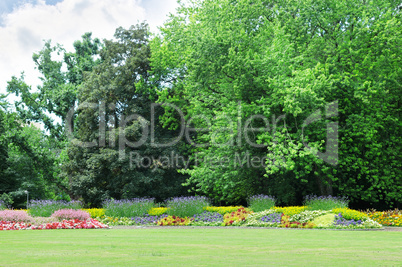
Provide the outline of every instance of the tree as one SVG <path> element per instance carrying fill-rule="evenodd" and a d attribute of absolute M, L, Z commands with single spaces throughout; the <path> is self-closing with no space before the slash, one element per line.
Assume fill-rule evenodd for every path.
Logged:
<path fill-rule="evenodd" d="M 173 104 L 181 108 L 193 128 L 209 128 L 192 134 L 193 140 L 206 146 L 192 148 L 193 158 L 232 159 L 223 167 L 213 163 L 209 160 L 200 162 L 184 172 L 189 174 L 188 184 L 196 191 L 221 200 L 236 202 L 254 193 L 266 193 L 276 195 L 282 204 L 299 204 L 304 194 L 324 194 L 348 195 L 354 205 L 394 206 L 402 200 L 401 187 L 400 129 L 401 59 L 399 51 L 401 43 L 401 15 L 396 1 L 353 1 L 333 2 L 324 0 L 291 2 L 283 1 L 206 1 L 182 5 L 177 15 L 171 17 L 161 30 L 162 34 L 151 43 L 153 73 L 161 80 L 159 101 Z M 253 156 L 259 159 L 266 157 L 264 168 L 255 168 L 247 164 Z M 178 121 L 172 116 L 166 116 L 164 122 L 172 127 L 178 127 Z"/>
<path fill-rule="evenodd" d="M 5 166 L 2 170 L 3 191 L 9 193 L 17 200 L 15 205 L 20 205 L 26 199 L 24 191 L 28 190 L 31 198 L 51 199 L 58 198 L 68 199 L 69 186 L 68 181 L 60 177 L 61 165 L 66 164 L 66 137 L 64 129 L 64 123 L 70 109 L 76 105 L 78 89 L 86 72 L 101 61 L 97 57 L 101 44 L 98 38 L 92 39 L 91 33 L 87 33 L 82 36 L 82 41 L 74 42 L 75 53 L 67 53 L 60 45 L 52 46 L 50 41 L 46 42 L 42 50 L 38 53 L 33 55 L 33 59 L 38 69 L 42 75 L 41 79 L 42 83 L 36 91 L 25 83 L 23 73 L 20 78 L 12 77 L 7 86 L 7 91 L 20 96 L 20 100 L 15 102 L 16 113 L 6 111 L 3 120 L 7 130 L 2 135 L 2 140 L 6 145 L 2 146 L 8 152 L 1 155 L 8 159 L 4 162 Z M 36 128 L 26 126 L 31 122 L 41 122 L 50 135 L 46 135 Z M 63 61 L 54 60 L 55 54 L 63 55 Z M 67 67 L 67 72 L 63 71 L 63 65 Z M 55 118 L 61 119 L 58 123 Z"/>
<path fill-rule="evenodd" d="M 149 90 L 153 85 L 149 78 L 149 59 L 150 55 L 148 26 L 143 23 L 126 29 L 118 28 L 115 34 L 115 40 L 104 40 L 104 48 L 100 51 L 101 61 L 83 81 L 82 85 L 79 89 L 79 105 L 77 120 L 71 133 L 74 138 L 69 147 L 68 154 L 70 160 L 64 169 L 64 174 L 71 182 L 72 190 L 76 197 L 82 197 L 87 204 L 93 206 L 99 206 L 105 199 L 112 198 L 118 199 L 145 196 L 152 196 L 160 200 L 185 193 L 182 189 L 183 176 L 177 174 L 174 169 L 168 168 L 161 163 L 161 156 L 167 156 L 177 148 L 164 149 L 152 146 L 144 132 L 149 132 L 151 117 L 151 99 L 157 96 Z M 156 120 L 156 141 L 168 138 L 172 133 L 163 133 L 158 131 L 159 127 Z"/>
<path fill-rule="evenodd" d="M 4 197 L 8 198 L 13 206 L 19 208 L 26 207 L 26 189 L 32 198 L 37 199 L 57 198 L 58 196 L 62 198 L 65 193 L 67 184 L 55 175 L 57 171 L 57 165 L 54 164 L 57 156 L 53 152 L 51 138 L 43 134 L 41 130 L 33 126 L 25 125 L 16 113 L 8 111 L 7 107 L 3 110 L 0 109 L 0 147 L 2 160 L 0 171 L 0 194 Z M 5 107 L 8 105 L 1 105 Z"/>
<path fill-rule="evenodd" d="M 33 53 L 33 59 L 38 69 L 42 75 L 40 78 L 42 82 L 37 91 L 32 90 L 31 86 L 27 85 L 22 74 L 20 78 L 13 77 L 8 84 L 7 91 L 21 97 L 21 100 L 15 103 L 16 109 L 22 119 L 31 121 L 42 122 L 53 137 L 62 141 L 65 139 L 64 130 L 64 124 L 69 110 L 75 106 L 77 102 L 77 98 L 78 88 L 82 82 L 85 73 L 91 71 L 94 66 L 99 64 L 100 60 L 97 56 L 102 45 L 98 38 L 92 39 L 92 33 L 87 33 L 82 36 L 82 41 L 74 41 L 74 46 L 75 52 L 67 52 L 60 45 L 52 46 L 50 40 L 46 42 L 42 50 L 38 53 Z M 63 61 L 53 60 L 55 54 L 59 55 L 63 54 Z M 60 118 L 61 122 L 55 122 L 54 117 Z M 63 72 L 63 65 L 67 67 L 67 71 Z"/>

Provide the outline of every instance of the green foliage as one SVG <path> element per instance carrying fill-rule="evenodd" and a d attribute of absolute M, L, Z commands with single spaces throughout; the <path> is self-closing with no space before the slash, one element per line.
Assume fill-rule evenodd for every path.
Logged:
<path fill-rule="evenodd" d="M 395 206 L 402 202 L 401 127 L 401 84 L 402 70 L 400 49 L 402 42 L 400 3 L 393 1 L 311 1 L 285 2 L 208 0 L 182 4 L 177 14 L 170 17 L 158 37 L 151 42 L 152 57 L 151 62 L 155 78 L 163 81 L 159 86 L 159 102 L 167 102 L 178 106 L 191 120 L 190 127 L 208 129 L 191 133 L 191 142 L 204 145 L 191 148 L 193 159 L 199 163 L 181 172 L 191 175 L 186 183 L 195 191 L 203 193 L 218 201 L 237 202 L 251 195 L 265 192 L 277 196 L 279 202 L 285 204 L 301 204 L 302 196 L 308 194 L 331 195 L 335 194 L 348 196 L 353 205 Z M 166 108 L 165 125 L 172 128 L 180 127 L 178 119 L 170 108 Z M 265 158 L 263 166 L 253 167 L 246 164 L 252 157 Z M 246 122 L 255 130 L 245 133 Z M 256 114 L 263 116 L 250 121 L 246 120 Z M 219 162 L 226 161 L 223 167 Z M 327 139 L 332 134 L 333 140 Z"/>
<path fill-rule="evenodd" d="M 34 200 L 30 201 L 29 206 L 28 213 L 33 216 L 42 217 L 50 217 L 54 212 L 59 210 L 66 209 L 80 210 L 82 207 L 82 203 L 78 201 L 68 201 L 70 202 L 59 200 L 60 201 L 46 200 Z"/>
<path fill-rule="evenodd" d="M 57 176 L 59 166 L 55 163 L 58 156 L 55 150 L 53 139 L 48 137 L 39 129 L 31 125 L 25 125 L 21 123 L 21 119 L 18 114 L 7 110 L 4 111 L 0 110 L 0 148 L 2 157 L 0 175 L 0 193 L 8 196 L 7 202 L 17 208 L 26 208 L 26 203 L 27 195 L 25 191 L 27 190 L 31 198 L 43 198 L 47 199 L 52 198 L 66 191 L 67 182 Z"/>
<path fill-rule="evenodd" d="M 25 83 L 23 73 L 20 78 L 12 77 L 7 86 L 7 91 L 16 95 L 20 99 L 15 102 L 15 113 L 6 110 L 5 116 L 0 110 L 0 142 L 1 162 L 6 166 L 0 166 L 0 190 L 9 194 L 13 199 L 15 208 L 25 207 L 26 195 L 25 190 L 29 192 L 30 197 L 36 199 L 68 199 L 69 184 L 68 178 L 60 176 L 62 165 L 66 164 L 64 123 L 69 109 L 75 105 L 77 100 L 77 89 L 81 82 L 85 71 L 89 71 L 100 61 L 95 59 L 101 44 L 98 39 L 92 40 L 90 33 L 83 35 L 83 40 L 74 43 L 75 53 L 67 53 L 60 45 L 52 46 L 48 40 L 41 51 L 32 56 L 37 68 L 42 75 L 41 79 L 42 83 L 37 90 L 33 90 L 29 85 Z M 29 127 L 30 122 L 41 122 L 48 132 L 46 134 L 34 127 Z M 57 61 L 53 59 L 56 54 L 63 55 L 65 61 Z M 61 119 L 61 124 L 53 122 L 55 116 Z M 62 70 L 62 64 L 67 64 L 67 73 Z M 3 134 L 1 127 L 5 124 L 7 131 Z"/>
<path fill-rule="evenodd" d="M 364 220 L 368 218 L 368 215 L 362 212 L 357 211 L 352 209 L 344 208 L 337 208 L 332 210 L 333 213 L 338 214 L 340 213 L 344 219 L 348 220 L 352 220 L 352 219 L 357 221 L 360 220 Z"/>
<path fill-rule="evenodd" d="M 192 197 L 177 197 L 166 200 L 166 205 L 169 209 L 165 212 L 169 215 L 172 215 L 182 217 L 189 217 L 203 212 L 204 208 L 210 206 L 210 201 L 205 197 L 199 196 L 196 196 Z"/>
<path fill-rule="evenodd" d="M 179 147 L 171 147 L 165 148 L 153 146 L 143 131 L 149 129 L 151 121 L 151 102 L 150 98 L 155 97 L 155 92 L 148 92 L 147 87 L 152 88 L 153 84 L 149 79 L 150 73 L 149 57 L 150 57 L 148 25 L 144 23 L 125 29 L 120 27 L 115 31 L 115 40 L 104 40 L 104 47 L 100 50 L 101 61 L 84 79 L 79 89 L 79 103 L 91 103 L 94 107 L 81 108 L 76 111 L 77 116 L 67 149 L 68 161 L 63 166 L 62 176 L 71 181 L 72 194 L 77 197 L 81 197 L 90 206 L 100 206 L 104 200 L 112 198 L 117 199 L 151 196 L 160 201 L 170 197 L 185 194 L 185 189 L 181 185 L 186 177 L 177 174 L 173 166 L 167 166 L 165 158 L 178 153 Z M 164 131 L 160 127 L 158 118 L 160 111 L 156 109 L 154 129 L 156 143 L 164 143 L 172 139 L 172 133 Z M 81 142 L 92 142 L 95 140 L 96 145 L 84 146 Z"/>
<path fill-rule="evenodd" d="M 348 207 L 348 203 L 349 201 L 344 197 L 323 196 L 318 197 L 316 196 L 306 196 L 305 199 L 304 205 L 307 206 L 308 211 L 309 210 L 331 210 L 337 208 L 346 208 Z"/>
<path fill-rule="evenodd" d="M 88 206 L 100 206 L 103 200 L 151 196 L 161 201 L 170 197 L 186 194 L 187 189 L 219 202 L 234 204 L 244 203 L 248 196 L 263 193 L 276 196 L 279 205 L 300 205 L 304 195 L 347 195 L 352 206 L 377 208 L 398 207 L 402 201 L 402 122 L 401 118 L 402 76 L 402 15 L 400 4 L 395 0 L 341 1 L 316 0 L 289 1 L 239 0 L 206 0 L 181 3 L 177 13 L 171 16 L 161 29 L 161 34 L 150 40 L 148 26 L 144 23 L 127 29 L 117 28 L 114 40 L 100 41 L 87 32 L 74 45 L 74 52 L 67 52 L 60 46 L 45 42 L 43 49 L 32 56 L 43 83 L 35 90 L 24 81 L 24 76 L 11 78 L 6 89 L 20 98 L 15 105 L 15 112 L 10 112 L 4 96 L 0 94 L 0 194 L 7 193 L 17 208 L 24 205 L 26 189 L 33 198 L 82 198 Z M 186 128 L 186 140 L 167 147 L 158 147 L 154 143 L 165 144 L 179 136 L 182 128 Z M 190 157 L 186 167 L 166 164 L 175 155 Z M 29 121 L 42 123 L 50 137 L 27 125 Z M 151 103 L 169 104 L 155 109 L 155 116 L 151 118 Z M 184 126 L 173 105 L 182 111 L 187 122 Z M 154 139 L 145 136 L 150 128 L 155 134 Z M 55 54 L 61 55 L 63 60 L 54 60 Z M 325 203 L 320 209 L 335 207 Z M 80 106 L 73 115 L 70 108 Z M 82 145 L 95 140 L 96 145 Z M 63 123 L 54 122 L 54 115 Z M 149 167 L 141 167 L 147 161 Z"/>
<path fill-rule="evenodd" d="M 315 211 L 306 210 L 294 215 L 290 216 L 289 220 L 292 221 L 296 221 L 301 223 L 305 223 L 310 222 L 316 219 L 316 218 L 329 213 L 329 211 L 321 210 L 313 210 Z M 333 220 L 332 221 L 333 223 Z"/>
<path fill-rule="evenodd" d="M 226 215 L 224 214 L 229 213 L 236 211 L 241 208 L 243 208 L 243 206 L 220 206 L 218 207 L 212 206 L 202 208 L 206 211 L 211 212 L 216 212 L 222 215 Z"/>
<path fill-rule="evenodd" d="M 42 50 L 32 56 L 34 62 L 37 68 L 42 75 L 40 78 L 42 82 L 37 91 L 32 90 L 31 86 L 27 85 L 22 74 L 20 78 L 13 76 L 7 87 L 7 91 L 21 97 L 21 100 L 15 102 L 16 109 L 22 120 L 26 120 L 42 122 L 52 136 L 61 140 L 65 139 L 64 125 L 69 111 L 77 103 L 78 95 L 78 88 L 81 84 L 85 73 L 92 70 L 95 65 L 99 64 L 100 60 L 96 58 L 102 45 L 99 39 L 92 39 L 92 33 L 87 33 L 82 36 L 82 41 L 75 41 L 74 46 L 75 52 L 66 52 L 64 48 L 59 44 L 52 46 L 51 41 L 46 41 Z M 56 116 L 61 119 L 62 124 L 55 123 L 49 114 Z M 57 61 L 53 59 L 55 55 L 62 55 L 63 61 Z M 62 71 L 63 65 L 67 65 L 67 72 Z"/>
<path fill-rule="evenodd" d="M 11 207 L 14 202 L 12 196 L 8 195 L 10 194 L 4 193 L 0 196 L 0 210 L 5 209 L 8 207 Z"/>
<path fill-rule="evenodd" d="M 146 214 L 153 208 L 156 206 L 153 198 L 136 198 L 138 199 L 126 200 L 108 200 L 103 203 L 103 207 L 106 216 L 117 217 L 129 217 L 129 218 L 137 216 L 142 216 Z"/>
<path fill-rule="evenodd" d="M 307 207 L 305 206 L 291 206 L 287 207 L 275 207 L 272 209 L 276 212 L 283 213 L 285 215 L 290 216 L 301 213 L 301 212 L 305 211 Z"/>
<path fill-rule="evenodd" d="M 328 214 L 322 215 L 316 218 L 311 222 L 315 223 L 313 224 L 320 228 L 322 227 L 325 228 L 332 226 L 334 223 L 335 218 L 335 214 L 330 213 Z"/>
<path fill-rule="evenodd" d="M 260 212 L 266 210 L 268 210 L 275 206 L 275 198 L 270 196 L 262 195 L 255 195 L 248 198 L 248 208 L 255 212 Z"/>

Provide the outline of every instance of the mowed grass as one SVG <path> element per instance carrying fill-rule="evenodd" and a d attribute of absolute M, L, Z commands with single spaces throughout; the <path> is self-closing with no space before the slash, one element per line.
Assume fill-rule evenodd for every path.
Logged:
<path fill-rule="evenodd" d="M 121 266 L 250 266 L 256 265 L 265 266 L 273 265 L 280 266 L 402 266 L 402 232 L 364 231 L 297 230 L 291 229 L 193 228 L 141 228 L 135 229 L 73 230 L 0 231 L 0 266 L 72 265 Z"/>

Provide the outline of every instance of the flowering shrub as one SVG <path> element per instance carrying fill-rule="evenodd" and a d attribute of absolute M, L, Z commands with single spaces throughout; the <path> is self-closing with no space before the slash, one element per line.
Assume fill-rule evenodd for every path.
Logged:
<path fill-rule="evenodd" d="M 358 228 L 361 228 L 365 229 L 374 228 L 382 228 L 382 225 L 369 218 L 367 219 L 366 219 L 362 222 L 361 227 Z"/>
<path fill-rule="evenodd" d="M 33 225 L 29 223 L 19 222 L 10 222 L 0 221 L 0 230 L 31 230 L 54 229 L 91 229 L 108 228 L 108 226 L 99 222 L 99 221 L 92 219 L 86 221 L 74 220 L 64 220 L 61 222 L 55 222 L 38 225 Z"/>
<path fill-rule="evenodd" d="M 396 210 L 387 211 L 381 212 L 371 211 L 373 212 L 366 212 L 369 217 L 369 218 L 383 225 L 384 226 L 397 226 L 402 227 L 402 211 L 396 209 Z"/>
<path fill-rule="evenodd" d="M 222 214 L 220 215 L 225 215 L 226 213 L 230 213 L 236 211 L 240 208 L 245 208 L 242 206 L 218 206 L 220 207 L 212 206 L 202 208 L 206 211 L 211 212 L 216 212 Z"/>
<path fill-rule="evenodd" d="M 141 216 L 148 213 L 151 208 L 155 207 L 154 198 L 135 198 L 130 200 L 108 200 L 103 203 L 103 207 L 105 210 L 105 215 L 115 217 L 128 217 Z"/>
<path fill-rule="evenodd" d="M 100 222 L 105 224 L 114 226 L 121 225 L 127 226 L 136 225 L 154 225 L 160 220 L 168 216 L 167 214 L 163 214 L 159 216 L 152 216 L 147 214 L 147 215 L 128 218 L 129 217 L 114 217 L 104 216 L 98 219 Z"/>
<path fill-rule="evenodd" d="M 148 214 L 142 217 L 137 217 L 131 218 L 133 225 L 153 225 L 157 223 L 164 218 L 168 217 L 168 215 L 167 214 L 155 215 L 150 215 Z"/>
<path fill-rule="evenodd" d="M 348 219 L 344 218 L 340 212 L 335 218 L 334 228 L 339 228 L 358 229 L 377 228 L 382 228 L 382 225 L 377 222 L 376 222 L 369 218 L 366 218 L 362 220 Z"/>
<path fill-rule="evenodd" d="M 347 220 L 346 218 L 343 218 L 341 213 L 337 214 L 339 215 L 335 215 L 335 225 L 345 226 L 354 225 L 358 225 L 362 224 L 362 221 L 360 220 L 355 221 L 354 219 Z"/>
<path fill-rule="evenodd" d="M 88 212 L 82 210 L 64 209 L 60 209 L 62 210 L 55 211 L 51 216 L 59 220 L 69 220 L 76 219 L 84 221 L 92 217 L 90 215 Z"/>
<path fill-rule="evenodd" d="M 367 214 L 354 210 L 347 208 L 338 208 L 332 210 L 333 213 L 338 214 L 340 213 L 344 219 L 349 220 L 363 220 L 368 218 Z"/>
<path fill-rule="evenodd" d="M 163 226 L 183 226 L 191 224 L 192 218 L 184 217 L 186 218 L 182 218 L 172 215 L 174 216 L 170 216 L 163 218 L 157 222 L 158 225 Z"/>
<path fill-rule="evenodd" d="M 314 223 L 310 222 L 302 223 L 296 221 L 292 221 L 290 220 L 290 216 L 286 215 L 283 215 L 281 219 L 281 222 L 280 227 L 289 228 L 312 228 L 315 226 Z"/>
<path fill-rule="evenodd" d="M 151 209 L 150 209 L 148 213 L 150 215 L 154 216 L 158 216 L 166 213 L 169 208 L 163 207 L 156 207 Z"/>
<path fill-rule="evenodd" d="M 326 228 L 330 227 L 334 225 L 334 220 L 336 220 L 336 218 L 335 214 L 331 213 L 323 215 L 322 215 L 315 218 L 312 222 L 316 227 L 321 228 Z"/>
<path fill-rule="evenodd" d="M 45 217 L 49 217 L 56 211 L 62 209 L 72 209 L 77 210 L 81 209 L 82 205 L 80 201 L 72 201 L 68 202 L 63 200 L 54 201 L 56 200 L 31 200 L 28 205 L 29 209 L 28 211 L 30 215 L 35 216 Z"/>
<path fill-rule="evenodd" d="M 134 221 L 129 218 L 125 217 L 117 217 L 103 216 L 99 218 L 97 218 L 101 223 L 109 225 L 134 225 Z"/>
<path fill-rule="evenodd" d="M 190 197 L 177 197 L 169 199 L 166 202 L 168 208 L 167 213 L 169 215 L 173 215 L 181 217 L 187 217 L 195 215 L 193 214 L 198 214 L 203 212 L 203 207 L 206 207 L 210 205 L 210 201 L 206 197 L 200 196 L 194 196 Z"/>
<path fill-rule="evenodd" d="M 280 214 L 282 217 L 282 213 L 277 213 L 274 209 L 271 209 L 267 210 L 250 214 L 247 218 L 245 226 L 262 227 L 275 227 L 279 225 L 280 223 L 281 222 L 277 223 L 272 221 L 271 222 L 265 219 L 266 220 L 262 221 L 262 218 L 266 216 L 268 216 L 272 214 Z"/>
<path fill-rule="evenodd" d="M 305 206 L 290 206 L 288 207 L 273 207 L 273 209 L 275 212 L 282 213 L 285 215 L 291 216 L 297 214 L 298 214 L 303 211 L 307 209 L 307 207 Z"/>
<path fill-rule="evenodd" d="M 244 208 L 239 208 L 237 211 L 229 213 L 224 215 L 223 220 L 223 225 L 227 226 L 234 225 L 240 225 L 245 221 L 249 214 L 253 213 L 252 212 L 247 210 Z"/>
<path fill-rule="evenodd" d="M 282 213 L 274 213 L 266 215 L 261 218 L 261 221 L 267 223 L 276 224 L 281 222 L 281 219 L 283 215 Z"/>
<path fill-rule="evenodd" d="M 252 211 L 257 212 L 267 210 L 275 206 L 275 203 L 276 201 L 274 197 L 260 194 L 261 195 L 255 195 L 248 198 L 248 206 Z"/>
<path fill-rule="evenodd" d="M 192 221 L 191 225 L 210 226 L 218 226 L 222 224 L 223 220 L 223 215 L 220 215 L 222 214 L 216 212 L 212 212 L 204 211 L 205 212 L 199 214 L 195 214 L 193 217 L 193 221 Z"/>
<path fill-rule="evenodd" d="M 347 208 L 349 203 L 348 198 L 344 197 L 324 196 L 317 196 L 313 195 L 309 196 L 309 195 L 305 197 L 304 204 L 307 208 L 309 210 L 331 210 L 337 208 Z"/>
<path fill-rule="evenodd" d="M 29 222 L 33 221 L 33 218 L 26 213 L 28 212 L 21 210 L 4 210 L 0 211 L 0 221 L 20 222 Z"/>
<path fill-rule="evenodd" d="M 323 211 L 319 210 L 311 211 L 307 210 L 293 215 L 289 217 L 290 221 L 296 221 L 301 223 L 305 223 L 311 221 L 312 221 L 316 218 L 326 214 L 329 212 L 327 211 Z"/>
<path fill-rule="evenodd" d="M 81 209 L 84 211 L 88 212 L 90 214 L 91 218 L 99 218 L 105 215 L 105 210 L 101 208 L 93 208 L 89 209 Z"/>

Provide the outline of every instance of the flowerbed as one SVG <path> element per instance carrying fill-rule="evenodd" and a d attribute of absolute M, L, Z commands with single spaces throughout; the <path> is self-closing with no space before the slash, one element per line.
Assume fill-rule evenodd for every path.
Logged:
<path fill-rule="evenodd" d="M 341 229 L 359 229 L 382 228 L 382 225 L 371 219 L 364 213 L 345 208 L 329 210 L 306 210 L 306 207 L 274 207 L 268 210 L 254 213 L 250 210 L 240 206 L 236 211 L 229 212 L 223 215 L 218 212 L 213 212 L 207 211 L 189 216 L 183 217 L 165 214 L 152 216 L 148 214 L 143 216 L 129 218 L 121 217 L 109 217 L 105 216 L 98 218 L 100 222 L 113 226 L 118 225 L 179 226 L 230 226 L 253 227 L 269 227 L 292 228 L 318 228 Z M 223 210 L 225 207 L 214 207 L 214 210 Z"/>
<path fill-rule="evenodd" d="M 371 219 L 383 225 L 384 226 L 391 226 L 402 227 L 402 211 L 395 209 L 397 210 L 383 211 L 385 212 L 371 211 L 366 212 L 367 216 Z"/>
<path fill-rule="evenodd" d="M 243 206 L 229 206 L 221 207 L 211 206 L 210 206 L 202 208 L 206 211 L 211 212 L 216 212 L 222 215 L 226 215 L 224 214 L 234 212 L 236 211 L 240 208 L 243 208 Z"/>
<path fill-rule="evenodd" d="M 163 203 L 159 204 L 152 198 L 137 198 L 129 200 L 106 200 L 102 209 L 80 209 L 81 202 L 45 201 L 35 201 L 31 202 L 29 211 L 23 210 L 0 210 L 1 230 L 8 229 L 78 229 L 105 228 L 109 226 L 124 225 L 129 226 L 133 225 L 176 226 L 188 225 L 195 226 L 223 226 L 305 228 L 359 229 L 374 228 L 379 228 L 383 226 L 402 226 L 402 214 L 399 210 L 384 212 L 362 212 L 348 208 L 348 199 L 329 196 L 322 197 L 312 196 L 306 197 L 305 206 L 275 207 L 275 197 L 264 195 L 256 195 L 249 198 L 249 208 L 239 206 L 219 207 L 211 206 L 210 200 L 204 196 L 186 197 L 179 197 L 168 199 Z M 157 207 L 161 205 L 167 207 Z"/>
<path fill-rule="evenodd" d="M 84 211 L 88 212 L 90 214 L 91 218 L 95 218 L 104 216 L 105 214 L 105 210 L 102 208 L 92 208 L 90 209 L 81 209 Z"/>
<path fill-rule="evenodd" d="M 0 230 L 33 230 L 56 229 L 94 229 L 109 228 L 109 226 L 102 223 L 94 219 L 90 219 L 84 221 L 76 219 L 71 220 L 64 220 L 60 222 L 55 222 L 37 225 L 34 225 L 30 223 L 21 222 L 7 221 L 0 221 Z"/>
<path fill-rule="evenodd" d="M 342 218 L 346 220 L 351 220 L 360 221 L 368 218 L 384 226 L 397 226 L 402 227 L 402 211 L 398 210 L 394 210 L 381 212 L 375 211 L 369 211 L 363 212 L 347 208 L 336 208 L 331 211 L 335 216 L 341 213 Z M 102 221 L 111 225 L 152 225 L 162 218 L 168 216 L 167 213 L 168 208 L 164 207 L 158 207 L 156 208 L 152 208 L 145 216 L 127 218 L 125 217 L 114 217 L 110 216 L 106 217 L 104 209 L 82 209 L 91 214 L 91 217 Z M 243 207 L 241 206 L 227 206 L 223 207 L 209 206 L 203 208 L 204 213 L 196 214 L 194 216 L 194 220 L 191 225 L 204 225 L 219 226 L 223 223 L 223 215 L 234 212 Z M 290 216 L 291 220 L 303 223 L 314 220 L 318 216 L 326 214 L 329 211 L 323 211 L 319 210 L 311 211 L 306 210 L 308 206 L 291 206 L 289 207 L 274 207 L 271 209 L 278 214 L 282 214 Z M 269 223 L 263 226 L 272 226 L 272 221 L 270 221 L 265 218 L 263 222 Z M 204 215 L 205 219 L 199 219 Z M 204 214 L 209 214 L 206 218 Z M 217 219 L 220 215 L 222 219 Z"/>

